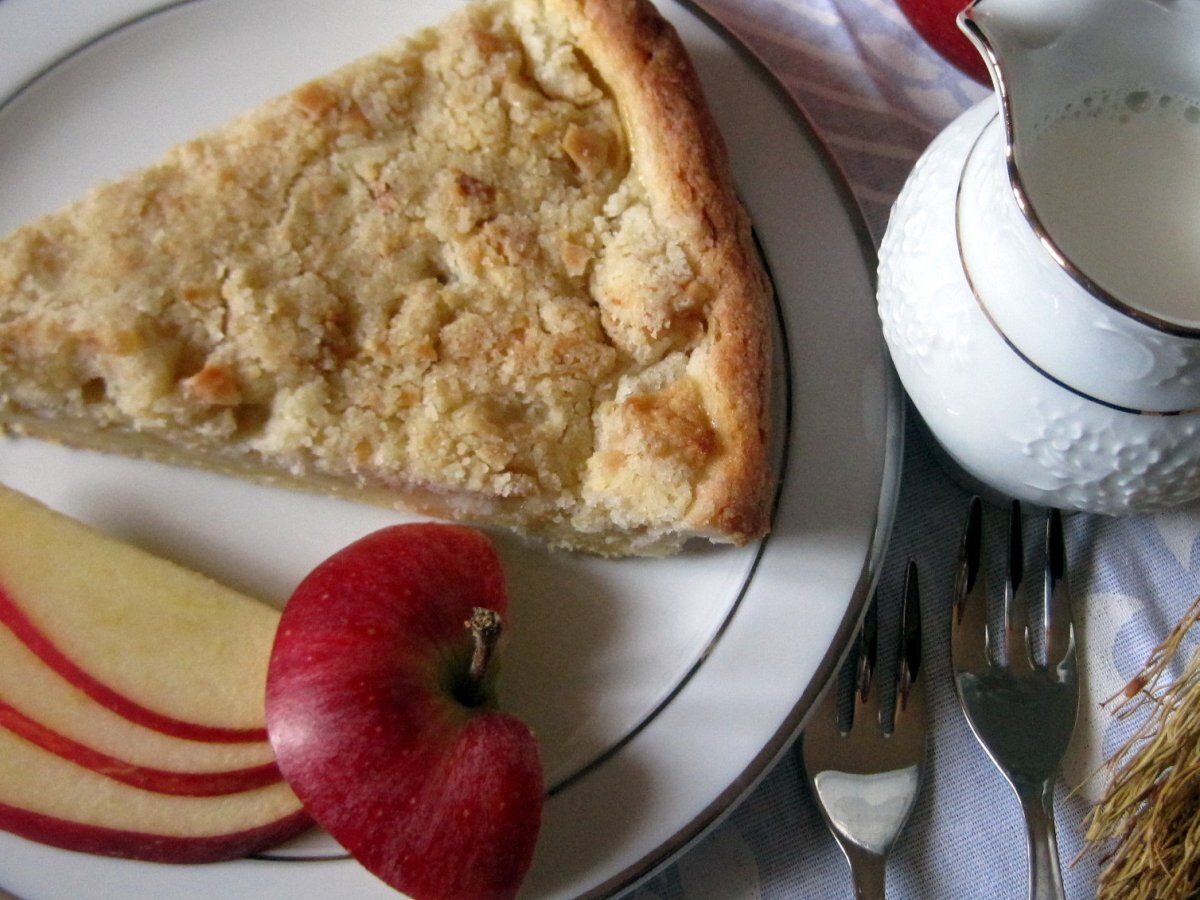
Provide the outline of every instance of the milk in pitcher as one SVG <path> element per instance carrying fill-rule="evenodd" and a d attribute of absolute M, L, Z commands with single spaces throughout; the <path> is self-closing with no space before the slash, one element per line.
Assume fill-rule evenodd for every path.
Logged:
<path fill-rule="evenodd" d="M 1200 325 L 1200 102 L 1179 96 L 1139 89 L 1126 91 L 1096 91 L 1040 122 L 1028 140 L 1022 175 L 1035 214 L 1068 261 L 1116 300 L 1169 322 L 1191 326 Z"/>

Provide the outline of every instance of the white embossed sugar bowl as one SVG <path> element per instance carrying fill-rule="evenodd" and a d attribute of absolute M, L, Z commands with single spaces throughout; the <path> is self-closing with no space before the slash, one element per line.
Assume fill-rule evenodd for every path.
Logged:
<path fill-rule="evenodd" d="M 1151 0 L 978 0 L 959 20 L 987 59 L 998 93 L 957 118 L 922 154 L 895 205 L 880 250 L 878 301 L 885 340 L 911 401 L 942 450 L 967 473 L 997 492 L 1039 505 L 1109 514 L 1154 510 L 1200 497 L 1200 101 L 1200 12 L 1200 1 L 1163 4 Z"/>

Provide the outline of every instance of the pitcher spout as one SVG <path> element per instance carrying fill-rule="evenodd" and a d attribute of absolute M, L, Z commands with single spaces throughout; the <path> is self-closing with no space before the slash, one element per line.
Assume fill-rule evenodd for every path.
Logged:
<path fill-rule="evenodd" d="M 958 24 L 980 52 L 988 68 L 1013 139 L 1053 111 L 1100 86 L 1111 87 L 1114 79 L 1194 96 L 1200 89 L 1200 4 L 1192 0 L 976 0 L 959 15 Z"/>
<path fill-rule="evenodd" d="M 1063 35 L 1077 29 L 1083 16 L 1092 4 L 1084 0 L 976 0 L 958 16 L 959 26 L 976 46 L 995 77 L 1002 68 L 1001 60 L 1012 61 L 1017 54 L 1050 46 Z"/>

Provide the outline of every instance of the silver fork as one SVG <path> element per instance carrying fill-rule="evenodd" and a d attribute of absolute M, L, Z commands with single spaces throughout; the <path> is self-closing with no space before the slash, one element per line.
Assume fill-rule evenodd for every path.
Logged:
<path fill-rule="evenodd" d="M 1004 596 L 1003 647 L 998 647 L 989 622 L 987 593 L 982 571 L 982 505 L 976 497 L 971 502 L 961 544 L 956 579 L 951 641 L 955 687 L 967 720 L 976 738 L 1016 793 L 1025 817 L 1028 841 L 1029 897 L 1044 900 L 1064 897 L 1054 821 L 1053 787 L 1076 722 L 1079 693 L 1075 644 L 1061 515 L 1056 509 L 1048 512 L 1045 525 L 1044 626 L 1044 653 L 1036 654 L 1030 630 L 1023 579 L 1024 561 L 1019 504 L 1014 500 L 1010 509 L 1007 563 Z"/>
<path fill-rule="evenodd" d="M 909 562 L 904 581 L 902 618 L 896 666 L 894 724 L 884 720 L 876 668 L 878 639 L 877 598 L 872 601 L 860 632 L 855 655 L 856 675 L 852 720 L 843 727 L 839 722 L 838 677 L 830 683 L 802 738 L 802 754 L 807 776 L 824 820 L 849 861 L 857 899 L 884 898 L 886 858 L 916 803 L 925 751 L 925 682 L 920 678 L 921 638 L 918 579 L 915 563 Z"/>

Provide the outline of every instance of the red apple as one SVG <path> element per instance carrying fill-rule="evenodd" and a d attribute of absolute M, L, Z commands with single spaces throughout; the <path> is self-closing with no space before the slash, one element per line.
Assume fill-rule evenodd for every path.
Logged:
<path fill-rule="evenodd" d="M 957 25 L 957 15 L 970 4 L 970 0 L 896 0 L 898 6 L 921 37 L 945 59 L 961 71 L 981 83 L 991 85 L 991 79 L 981 54 Z"/>
<path fill-rule="evenodd" d="M 265 740 L 267 734 L 259 729 L 231 728 L 187 721 L 148 707 L 126 693 L 116 689 L 81 666 L 42 631 L 0 585 L 0 622 L 9 629 L 48 666 L 99 703 L 116 712 L 130 721 L 165 734 L 190 740 L 221 742 L 255 742 Z"/>
<path fill-rule="evenodd" d="M 185 796 L 213 796 L 240 792 L 272 784 L 282 779 L 274 762 L 236 770 L 195 772 L 170 770 L 132 763 L 101 752 L 61 734 L 25 715 L 0 698 L 0 726 L 28 741 L 71 762 L 128 785 L 148 791 Z"/>
<path fill-rule="evenodd" d="M 184 863 L 216 861 L 241 857 L 281 843 L 312 825 L 293 792 L 281 781 L 258 789 L 210 797 L 180 796 L 140 790 L 78 765 L 0 728 L 0 828 L 26 838 L 70 850 L 151 861 Z"/>
<path fill-rule="evenodd" d="M 72 753 L 70 759 L 85 766 L 84 756 L 93 761 L 117 759 L 132 769 L 155 769 L 184 774 L 202 784 L 209 773 L 214 776 L 213 784 L 236 785 L 239 790 L 255 786 L 270 770 L 279 778 L 272 749 L 266 741 L 254 743 L 223 743 L 182 739 L 138 725 L 96 701 L 55 672 L 9 630 L 0 625 L 0 703 L 12 710 L 7 717 L 14 722 L 16 716 L 35 724 L 44 734 L 55 734 L 54 745 L 64 748 L 80 745 L 90 754 Z M 23 733 L 18 726 L 11 729 Z"/>
<path fill-rule="evenodd" d="M 50 667 L 101 704 L 147 727 L 182 738 L 223 742 L 266 742 L 263 681 L 279 617 L 278 610 L 70 519 L 13 490 L 0 488 L 0 620 Z"/>
<path fill-rule="evenodd" d="M 544 786 L 537 740 L 527 725 L 496 707 L 494 668 L 487 663 L 507 602 L 502 566 L 488 538 L 471 528 L 430 523 L 395 526 L 370 534 L 330 557 L 304 579 L 286 605 L 271 656 L 267 682 L 267 728 L 281 770 L 313 818 L 377 877 L 413 898 L 500 898 L 514 896 L 529 866 L 540 825 Z"/>
<path fill-rule="evenodd" d="M 311 823 L 302 810 L 282 819 L 252 826 L 235 832 L 195 835 L 183 833 L 151 834 L 136 830 L 123 830 L 44 815 L 29 809 L 0 802 L 0 829 L 36 842 L 73 851 L 153 862 L 186 864 L 218 862 L 240 858 L 278 846 L 310 827 Z"/>

